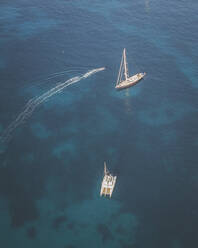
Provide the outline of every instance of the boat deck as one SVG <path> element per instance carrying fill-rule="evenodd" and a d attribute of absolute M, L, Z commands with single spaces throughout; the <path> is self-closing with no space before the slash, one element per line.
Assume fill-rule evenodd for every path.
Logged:
<path fill-rule="evenodd" d="M 118 84 L 117 84 L 115 88 L 118 89 L 122 89 L 130 87 L 134 85 L 142 79 L 146 74 L 147 73 L 137 73 L 139 74 L 135 74 L 134 76 L 127 78 L 127 80 L 122 81 Z"/>
<path fill-rule="evenodd" d="M 102 194 L 106 195 L 110 195 L 111 191 L 110 192 L 110 188 L 103 188 Z"/>
<path fill-rule="evenodd" d="M 102 182 L 100 195 L 102 196 L 103 194 L 104 196 L 109 195 L 111 198 L 111 196 L 113 192 L 116 181 L 116 176 L 113 177 L 112 175 L 108 176 L 110 175 L 105 175 Z"/>

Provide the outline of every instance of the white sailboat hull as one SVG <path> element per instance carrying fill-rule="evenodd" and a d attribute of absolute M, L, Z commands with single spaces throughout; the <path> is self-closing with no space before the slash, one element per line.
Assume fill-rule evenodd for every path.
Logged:
<path fill-rule="evenodd" d="M 127 78 L 127 80 L 122 81 L 118 84 L 114 87 L 119 90 L 127 88 L 133 86 L 139 82 L 146 74 L 147 73 L 139 73 L 137 74 L 136 74 L 131 77 Z"/>

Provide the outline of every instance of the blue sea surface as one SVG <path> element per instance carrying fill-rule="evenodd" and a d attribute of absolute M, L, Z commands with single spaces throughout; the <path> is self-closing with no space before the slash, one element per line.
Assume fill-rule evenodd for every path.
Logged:
<path fill-rule="evenodd" d="M 0 114 L 0 135 L 10 134 L 9 141 L 0 143 L 0 247 L 9 248 L 79 248 L 83 247 L 106 248 L 198 248 L 198 243 L 198 102 L 198 2 L 194 0 L 137 0 L 113 0 L 109 1 L 89 0 L 80 0 L 31 1 L 17 0 L 9 1 L 2 0 L 0 4 Z M 124 46 L 126 48 L 129 71 L 130 75 L 140 72 L 147 72 L 146 78 L 133 87 L 122 91 L 114 90 Z M 99 67 L 105 67 L 106 69 L 69 86 L 36 106 L 31 115 L 27 115 L 26 111 L 33 101 L 61 83 Z M 105 160 L 111 172 L 117 176 L 117 182 L 111 199 L 100 197 L 100 188 L 103 175 L 103 164 Z M 25 119 L 10 129 L 9 125 L 16 122 L 23 112 Z"/>

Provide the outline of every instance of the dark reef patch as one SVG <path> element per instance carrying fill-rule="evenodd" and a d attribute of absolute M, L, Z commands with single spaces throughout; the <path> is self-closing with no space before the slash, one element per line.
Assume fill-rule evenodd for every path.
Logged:
<path fill-rule="evenodd" d="M 14 227 L 20 227 L 24 225 L 26 221 L 33 221 L 39 218 L 39 214 L 37 209 L 35 205 L 35 202 L 30 199 L 20 197 L 13 201 L 12 200 L 9 207 L 11 218 L 11 225 Z"/>
<path fill-rule="evenodd" d="M 63 223 L 67 221 L 67 218 L 63 215 L 61 216 L 60 216 L 55 219 L 54 220 L 52 224 L 53 229 L 54 229 L 58 230 Z"/>
<path fill-rule="evenodd" d="M 1 170 L 0 177 L 0 194 L 8 203 L 8 209 L 10 213 L 12 227 L 19 227 L 23 226 L 26 222 L 33 221 L 39 218 L 39 211 L 36 205 L 36 201 L 42 197 L 44 191 L 45 183 L 48 177 L 50 164 L 46 158 L 46 157 L 39 154 L 35 156 L 35 162 L 22 160 L 24 154 L 29 154 L 30 150 L 32 151 L 36 147 L 36 139 L 31 139 L 31 143 L 26 142 L 27 139 L 19 145 L 17 143 L 17 139 L 13 139 L 9 145 L 9 148 L 4 155 L 3 159 L 7 161 L 7 166 Z M 24 128 L 24 131 L 29 137 L 27 128 Z M 42 166 L 47 164 L 49 166 Z M 45 151 L 42 152 L 45 154 Z"/>
<path fill-rule="evenodd" d="M 124 242 L 121 242 L 121 243 L 122 246 L 120 247 L 125 248 L 139 248 L 139 246 L 135 244 L 122 244 Z"/>
<path fill-rule="evenodd" d="M 27 230 L 27 236 L 31 239 L 35 239 L 37 234 L 37 231 L 35 227 L 33 225 L 31 228 L 30 226 Z"/>
<path fill-rule="evenodd" d="M 102 241 L 105 242 L 108 240 L 112 240 L 113 238 L 113 236 L 108 227 L 104 224 L 98 224 L 97 226 L 97 230 L 102 236 Z"/>
<path fill-rule="evenodd" d="M 126 232 L 124 228 L 123 229 L 122 225 L 120 225 L 116 228 L 116 232 L 119 233 L 119 234 L 124 236 Z"/>
<path fill-rule="evenodd" d="M 68 223 L 67 228 L 71 230 L 74 229 L 75 225 L 75 224 L 71 222 L 72 223 Z"/>
<path fill-rule="evenodd" d="M 64 248 L 76 248 L 76 246 L 69 244 L 71 245 L 65 245 Z"/>

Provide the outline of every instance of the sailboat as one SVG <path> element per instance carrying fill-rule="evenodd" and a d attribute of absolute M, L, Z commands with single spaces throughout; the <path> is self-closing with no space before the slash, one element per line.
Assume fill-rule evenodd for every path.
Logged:
<path fill-rule="evenodd" d="M 106 166 L 106 162 L 104 162 L 104 176 L 101 187 L 100 196 L 104 195 L 105 196 L 109 195 L 111 199 L 111 196 L 113 192 L 115 185 L 117 176 L 116 178 L 116 176 L 112 176 L 109 171 L 108 171 Z"/>
<path fill-rule="evenodd" d="M 118 89 L 122 89 L 130 87 L 134 85 L 143 78 L 146 74 L 147 73 L 139 73 L 134 75 L 130 77 L 128 71 L 128 69 L 126 57 L 126 49 L 124 48 L 121 61 L 120 67 L 118 75 L 118 77 L 115 88 Z"/>

